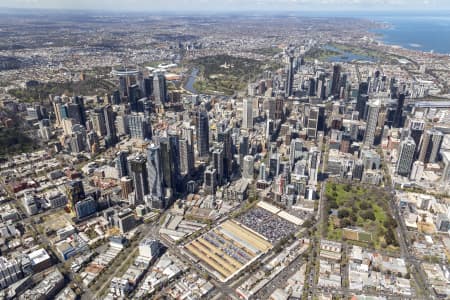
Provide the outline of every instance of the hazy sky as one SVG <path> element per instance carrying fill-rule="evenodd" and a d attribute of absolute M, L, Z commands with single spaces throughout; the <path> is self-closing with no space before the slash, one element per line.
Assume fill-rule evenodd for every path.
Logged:
<path fill-rule="evenodd" d="M 299 11 L 320 10 L 324 11 L 343 10 L 402 10 L 427 9 L 450 10 L 450 0 L 0 0 L 0 7 L 23 8 L 46 8 L 69 9 L 92 9 L 150 11 L 258 11 Z"/>

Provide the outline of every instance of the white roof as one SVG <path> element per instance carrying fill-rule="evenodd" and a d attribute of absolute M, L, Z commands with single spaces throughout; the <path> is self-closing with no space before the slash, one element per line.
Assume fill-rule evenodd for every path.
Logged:
<path fill-rule="evenodd" d="M 282 211 L 277 214 L 277 215 L 282 218 L 298 226 L 302 225 L 304 222 L 303 220 L 284 211 Z"/>
<path fill-rule="evenodd" d="M 262 208 L 274 214 L 277 214 L 280 210 L 280 209 L 264 201 L 260 201 L 257 205 Z"/>
<path fill-rule="evenodd" d="M 33 265 L 34 265 L 38 264 L 42 262 L 50 259 L 50 257 L 46 251 L 45 249 L 41 248 L 28 254 L 28 256 L 30 259 Z"/>

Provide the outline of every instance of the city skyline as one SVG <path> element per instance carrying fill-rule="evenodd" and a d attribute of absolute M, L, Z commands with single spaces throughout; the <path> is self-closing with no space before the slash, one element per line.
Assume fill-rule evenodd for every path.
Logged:
<path fill-rule="evenodd" d="M 443 0 L 221 0 L 149 0 L 101 1 L 0 0 L 13 8 L 0 8 L 0 295 L 6 299 L 47 299 L 66 300 L 89 299 L 298 299 L 319 300 L 450 299 L 450 49 L 450 12 Z"/>
<path fill-rule="evenodd" d="M 176 0 L 166 1 L 158 0 L 149 2 L 141 0 L 117 1 L 119 0 L 108 1 L 102 0 L 93 2 L 85 0 L 75 1 L 61 0 L 63 1 L 51 0 L 15 0 L 6 2 L 2 0 L 0 3 L 0 7 L 4 7 L 18 9 L 47 9 L 80 10 L 125 11 L 160 12 L 229 12 L 250 11 L 273 12 L 338 12 L 342 13 L 356 11 L 361 12 L 386 11 L 397 12 L 419 10 L 437 11 L 450 10 L 450 2 L 443 0 L 413 0 L 409 1 L 403 0 L 289 0 L 228 0 L 224 1 L 206 0 L 195 0 L 191 1 L 181 0 Z"/>

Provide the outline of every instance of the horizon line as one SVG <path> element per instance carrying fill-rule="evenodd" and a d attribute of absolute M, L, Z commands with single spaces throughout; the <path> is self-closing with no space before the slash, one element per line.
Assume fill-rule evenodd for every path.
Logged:
<path fill-rule="evenodd" d="M 186 14 L 193 15 L 197 14 L 201 15 L 210 14 L 219 15 L 242 14 L 261 14 L 278 15 L 282 14 L 287 15 L 298 15 L 303 13 L 312 14 L 316 13 L 321 14 L 332 14 L 349 15 L 353 13 L 372 15 L 377 15 L 381 13 L 392 15 L 392 14 L 403 15 L 413 13 L 423 14 L 424 11 L 428 13 L 445 14 L 450 12 L 450 8 L 439 9 L 435 8 L 412 8 L 398 9 L 389 8 L 371 9 L 355 7 L 347 9 L 332 9 L 325 10 L 312 8 L 291 10 L 285 10 L 253 9 L 234 10 L 206 9 L 190 9 L 176 10 L 170 9 L 153 11 L 149 10 L 125 9 L 125 10 L 90 8 L 55 8 L 14 7 L 0 6 L 0 14 L 7 14 L 11 12 L 86 12 L 121 14 L 133 13 L 131 14 L 147 14 L 156 15 L 160 14 L 169 15 L 181 15 Z"/>

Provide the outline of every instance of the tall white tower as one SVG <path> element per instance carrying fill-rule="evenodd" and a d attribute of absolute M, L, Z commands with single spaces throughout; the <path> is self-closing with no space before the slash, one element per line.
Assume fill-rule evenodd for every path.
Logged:
<path fill-rule="evenodd" d="M 243 102 L 243 118 L 242 127 L 246 129 L 252 129 L 253 127 L 253 101 L 250 99 L 244 99 Z"/>

